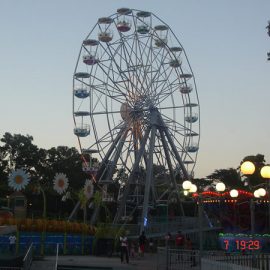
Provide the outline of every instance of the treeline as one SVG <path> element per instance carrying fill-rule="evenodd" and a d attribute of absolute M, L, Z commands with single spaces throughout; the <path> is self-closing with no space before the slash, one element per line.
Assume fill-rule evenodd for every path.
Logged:
<path fill-rule="evenodd" d="M 8 178 L 11 172 L 16 169 L 22 169 L 29 174 L 30 182 L 23 192 L 26 196 L 28 201 L 28 213 L 37 214 L 42 211 L 42 205 L 43 203 L 40 192 L 40 187 L 42 187 L 46 194 L 47 200 L 47 213 L 55 216 L 68 215 L 77 199 L 80 189 L 82 189 L 87 176 L 82 170 L 82 161 L 79 153 L 75 147 L 71 148 L 64 146 L 53 147 L 47 150 L 39 147 L 33 143 L 33 137 L 28 135 L 15 134 L 5 133 L 0 141 L 0 191 L 1 203 L 3 206 L 6 196 L 10 195 L 13 191 L 8 185 Z M 53 180 L 56 173 L 65 173 L 69 181 L 69 186 L 68 190 L 71 194 L 71 198 L 65 202 L 62 201 L 62 197 L 53 190 Z"/>

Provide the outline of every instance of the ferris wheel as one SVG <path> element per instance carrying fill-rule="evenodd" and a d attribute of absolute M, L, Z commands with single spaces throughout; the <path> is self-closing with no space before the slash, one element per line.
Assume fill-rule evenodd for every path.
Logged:
<path fill-rule="evenodd" d="M 148 210 L 167 198 L 171 192 L 178 189 L 178 180 L 192 178 L 199 147 L 200 128 L 199 113 L 199 101 L 194 76 L 184 49 L 168 25 L 151 12 L 137 10 L 126 8 L 119 8 L 116 13 L 108 17 L 101 17 L 82 43 L 73 78 L 73 114 L 75 126 L 74 133 L 78 138 L 81 149 L 83 155 L 90 154 L 90 163 L 94 155 L 100 162 L 94 165 L 89 164 L 84 167 L 104 190 L 104 200 L 116 201 L 119 205 L 113 222 L 120 222 L 123 217 L 130 216 L 135 209 L 141 209 L 141 217 L 142 223 L 147 220 Z M 116 180 L 119 185 L 118 194 L 110 193 L 110 186 L 115 185 Z"/>

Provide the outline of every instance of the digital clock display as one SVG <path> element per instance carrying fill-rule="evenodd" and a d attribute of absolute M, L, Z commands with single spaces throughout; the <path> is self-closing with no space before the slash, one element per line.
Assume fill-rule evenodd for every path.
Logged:
<path fill-rule="evenodd" d="M 224 245 L 224 249 L 227 250 L 231 250 L 232 247 L 230 246 L 232 245 L 234 249 L 239 250 L 257 250 L 261 249 L 261 244 L 259 240 L 246 240 L 235 239 L 231 240 L 223 240 Z"/>

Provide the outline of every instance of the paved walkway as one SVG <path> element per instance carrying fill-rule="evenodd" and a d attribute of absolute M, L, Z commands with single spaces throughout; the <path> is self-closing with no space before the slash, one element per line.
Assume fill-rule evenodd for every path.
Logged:
<path fill-rule="evenodd" d="M 121 263 L 120 258 L 114 257 L 108 257 L 86 256 L 59 256 L 58 265 L 65 265 L 88 266 L 111 267 L 115 270 L 156 270 L 157 268 L 157 254 L 151 254 L 147 253 L 143 258 L 130 258 L 130 264 Z M 55 265 L 55 256 L 48 256 L 41 260 L 33 261 L 31 268 L 31 270 L 50 270 L 54 269 Z"/>

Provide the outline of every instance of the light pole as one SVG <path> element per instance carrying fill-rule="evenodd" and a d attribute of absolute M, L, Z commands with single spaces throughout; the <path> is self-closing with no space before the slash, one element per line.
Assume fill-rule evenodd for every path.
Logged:
<path fill-rule="evenodd" d="M 265 165 L 261 167 L 260 171 L 260 175 L 263 179 L 268 180 L 268 183 L 265 183 L 268 195 L 268 227 L 270 231 L 270 165 Z M 241 173 L 246 176 L 250 176 L 254 174 L 256 169 L 256 167 L 254 163 L 250 161 L 246 161 L 241 164 L 240 169 Z M 254 192 L 254 197 L 258 198 L 260 197 L 264 197 L 266 194 L 265 190 L 262 187 Z M 252 224 L 253 226 L 253 231 L 254 229 L 254 224 Z"/>

